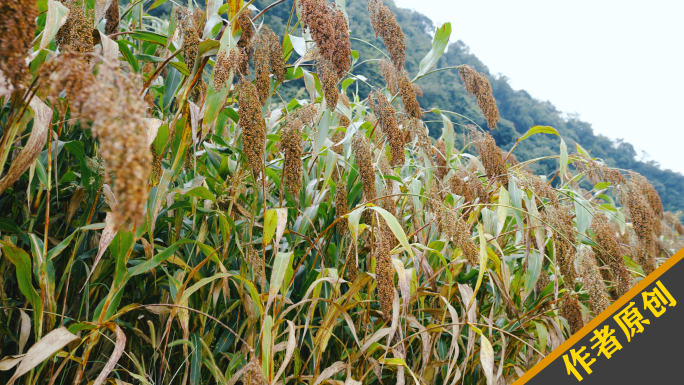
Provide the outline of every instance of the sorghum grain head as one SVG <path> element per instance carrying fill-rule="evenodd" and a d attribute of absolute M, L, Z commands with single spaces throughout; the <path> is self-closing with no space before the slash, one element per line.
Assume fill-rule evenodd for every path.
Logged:
<path fill-rule="evenodd" d="M 245 76 L 249 75 L 249 61 L 252 56 L 253 50 L 251 43 L 254 34 L 254 30 L 251 19 L 251 10 L 246 9 L 238 15 L 237 22 L 241 30 L 241 35 L 240 39 L 237 43 L 237 47 L 243 54 L 238 57 L 241 59 L 238 74 L 241 76 Z"/>
<path fill-rule="evenodd" d="M 503 161 L 503 155 L 492 136 L 488 133 L 481 133 L 473 126 L 468 126 L 469 135 L 477 150 L 480 156 L 481 161 L 489 178 L 493 178 L 503 185 L 507 185 L 508 178 L 507 174 L 507 170 Z"/>
<path fill-rule="evenodd" d="M 403 32 L 400 27 L 393 12 L 379 0 L 370 0 L 368 3 L 368 8 L 371 24 L 376 34 L 376 37 L 381 36 L 386 47 L 389 52 L 391 60 L 394 64 L 396 69 L 403 69 L 405 62 L 405 38 Z"/>
<path fill-rule="evenodd" d="M 396 70 L 393 63 L 387 59 L 383 58 L 378 63 L 381 73 L 385 80 L 387 88 L 392 95 L 396 94 L 398 90 L 397 83 L 397 75 Z"/>
<path fill-rule="evenodd" d="M 594 234 L 594 240 L 596 244 L 594 251 L 598 257 L 606 263 L 610 268 L 616 288 L 616 293 L 618 297 L 623 295 L 634 285 L 634 281 L 626 266 L 621 247 L 614 228 L 610 224 L 607 217 L 601 213 L 596 213 L 593 218 L 591 228 Z"/>
<path fill-rule="evenodd" d="M 298 198 L 302 185 L 302 137 L 301 128 L 304 124 L 297 117 L 293 116 L 288 118 L 281 140 L 284 156 L 283 180 L 289 192 L 295 199 Z"/>
<path fill-rule="evenodd" d="M 220 91 L 225 86 L 229 86 L 228 82 L 230 79 L 230 74 L 232 70 L 234 75 L 238 73 L 240 64 L 244 59 L 244 53 L 238 48 L 234 48 L 229 50 L 218 52 L 216 64 L 214 70 L 214 75 L 213 84 L 216 91 Z"/>
<path fill-rule="evenodd" d="M 390 251 L 390 243 L 393 236 L 387 225 L 381 225 L 378 232 L 374 250 L 376 261 L 376 271 L 377 287 L 380 299 L 381 308 L 383 313 L 383 318 L 387 321 L 391 319 L 391 315 L 395 292 L 394 285 L 394 274 L 392 266 Z"/>
<path fill-rule="evenodd" d="M 0 6 L 0 37 L 0 70 L 8 82 L 16 89 L 23 81 L 27 74 L 27 70 L 24 58 L 29 52 L 35 33 L 38 11 L 35 1 L 15 0 L 4 0 Z"/>
<path fill-rule="evenodd" d="M 416 97 L 416 93 L 414 91 L 407 72 L 404 70 L 398 72 L 397 77 L 398 79 L 399 89 L 406 113 L 413 118 L 419 119 L 422 115 L 421 109 Z"/>
<path fill-rule="evenodd" d="M 423 97 L 423 92 L 420 86 L 416 83 L 411 83 L 411 86 L 416 96 L 421 97 Z"/>
<path fill-rule="evenodd" d="M 344 217 L 348 213 L 347 190 L 346 182 L 344 176 L 343 176 L 338 179 L 335 196 L 336 214 L 338 219 Z M 337 229 L 339 234 L 344 234 L 348 229 L 348 221 L 345 217 L 337 223 Z"/>
<path fill-rule="evenodd" d="M 318 71 L 318 75 L 320 80 L 321 86 L 326 102 L 327 107 L 333 110 L 336 108 L 339 96 L 337 85 L 338 78 L 336 74 L 333 66 L 325 57 L 321 57 L 318 61 L 317 65 Z"/>
<path fill-rule="evenodd" d="M 382 131 L 386 136 L 390 146 L 391 164 L 393 166 L 401 165 L 405 162 L 404 147 L 404 136 L 397 123 L 396 112 L 383 93 L 374 92 L 369 97 L 370 105 L 373 110 L 379 117 Z"/>
<path fill-rule="evenodd" d="M 261 113 L 261 107 L 256 89 L 252 83 L 243 79 L 238 85 L 239 102 L 238 103 L 239 107 L 238 111 L 239 123 L 243 130 L 243 150 L 255 178 L 260 174 L 263 168 L 263 157 L 265 146 L 265 141 L 266 127 L 264 119 Z"/>
<path fill-rule="evenodd" d="M 575 265 L 575 261 L 576 251 L 574 241 L 576 236 L 574 230 L 572 221 L 573 215 L 572 211 L 566 206 L 552 207 L 554 206 L 546 206 L 544 213 L 545 220 L 552 229 L 555 258 L 560 270 L 564 277 L 565 286 L 571 291 L 574 287 L 574 282 L 577 276 Z"/>
<path fill-rule="evenodd" d="M 112 0 L 111 4 L 105 13 L 106 24 L 105 25 L 105 34 L 110 35 L 118 32 L 119 26 L 120 13 L 118 0 Z M 117 37 L 112 38 L 116 39 Z"/>
<path fill-rule="evenodd" d="M 268 43 L 263 34 L 259 34 L 253 39 L 254 57 L 255 84 L 261 104 L 264 105 L 269 96 L 270 92 L 269 60 L 269 50 Z"/>
<path fill-rule="evenodd" d="M 479 73 L 473 68 L 467 65 L 463 65 L 459 70 L 459 74 L 467 92 L 476 98 L 476 101 L 487 121 L 487 123 L 490 129 L 495 129 L 499 120 L 499 115 L 495 100 L 493 96 L 491 85 L 484 73 Z"/>
<path fill-rule="evenodd" d="M 584 325 L 581 308 L 581 306 L 575 294 L 566 293 L 563 298 L 563 301 L 561 309 L 561 316 L 567 320 L 571 330 L 571 333 L 574 334 L 578 332 Z"/>
<path fill-rule="evenodd" d="M 439 139 L 434 144 L 436 163 L 437 167 L 435 172 L 437 179 L 441 180 L 447 175 L 448 171 L 446 156 L 446 147 L 445 143 L 443 139 Z"/>
<path fill-rule="evenodd" d="M 372 158 L 368 142 L 362 132 L 357 132 L 352 141 L 352 150 L 356 158 L 356 163 L 362 180 L 364 196 L 366 201 L 377 198 L 377 193 L 375 183 L 375 173 L 372 164 Z"/>
<path fill-rule="evenodd" d="M 117 202 L 112 208 L 116 221 L 127 222 L 139 222 L 142 218 L 147 199 L 147 189 L 152 163 L 152 157 L 147 145 L 148 135 L 147 125 L 144 120 L 146 107 L 144 101 L 140 98 L 138 86 L 141 81 L 141 77 L 126 73 L 119 69 L 117 63 L 103 63 L 99 70 L 105 72 L 104 65 L 109 76 L 100 76 L 86 88 L 81 91 L 83 100 L 81 121 L 92 122 L 91 130 L 100 143 L 98 154 L 105 162 L 106 173 L 105 178 L 108 184 L 113 185 Z"/>
<path fill-rule="evenodd" d="M 309 31 L 316 45 L 320 55 L 324 57 L 331 65 L 335 74 L 338 78 L 342 78 L 350 68 L 351 64 L 351 45 L 349 39 L 347 22 L 341 10 L 333 6 L 327 6 L 325 0 L 299 0 L 301 8 L 302 21 L 304 25 Z"/>
<path fill-rule="evenodd" d="M 578 254 L 578 274 L 583 285 L 589 296 L 589 303 L 596 316 L 604 311 L 610 304 L 610 299 L 603 282 L 594 253 L 587 247 L 582 247 Z"/>

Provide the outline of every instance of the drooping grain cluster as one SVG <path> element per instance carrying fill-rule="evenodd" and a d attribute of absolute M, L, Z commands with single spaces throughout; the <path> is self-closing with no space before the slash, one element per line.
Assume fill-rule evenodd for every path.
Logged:
<path fill-rule="evenodd" d="M 508 180 L 507 170 L 503 161 L 503 155 L 500 149 L 497 145 L 493 137 L 488 133 L 481 133 L 473 126 L 468 126 L 469 136 L 476 148 L 487 175 L 489 178 L 493 178 L 506 187 Z"/>
<path fill-rule="evenodd" d="M 369 98 L 370 105 L 379 118 L 382 131 L 386 136 L 390 147 L 391 165 L 395 166 L 403 164 L 405 160 L 404 147 L 404 139 L 402 131 L 398 127 L 396 116 L 396 112 L 383 93 L 372 93 Z"/>
<path fill-rule="evenodd" d="M 596 316 L 605 310 L 610 304 L 610 298 L 607 292 L 598 267 L 594 253 L 587 247 L 582 247 L 578 253 L 578 274 L 583 285 L 584 290 L 586 290 L 589 296 L 589 303 Z"/>
<path fill-rule="evenodd" d="M 618 186 L 616 193 L 619 197 L 621 202 L 627 210 L 635 232 L 640 244 L 637 249 L 640 259 L 649 267 L 642 266 L 647 274 L 651 272 L 655 269 L 655 255 L 657 252 L 655 241 L 655 234 L 659 232 L 660 223 L 656 219 L 654 214 L 646 199 L 642 194 L 641 189 L 636 180 L 631 178 L 626 184 Z"/>
<path fill-rule="evenodd" d="M 111 4 L 107 9 L 104 16 L 106 20 L 105 28 L 104 30 L 106 35 L 110 35 L 115 33 L 119 31 L 120 13 L 119 4 L 118 0 L 112 0 Z M 117 39 L 116 35 L 113 39 Z"/>
<path fill-rule="evenodd" d="M 639 192 L 648 204 L 654 215 L 656 220 L 661 220 L 663 217 L 663 208 L 661 199 L 658 193 L 648 179 L 636 172 L 630 172 L 630 181 L 635 190 L 638 190 Z"/>
<path fill-rule="evenodd" d="M 179 18 L 179 24 L 183 42 L 182 46 L 183 50 L 183 55 L 185 63 L 191 72 L 194 67 L 198 51 L 200 40 L 200 33 L 196 24 L 196 20 L 192 13 L 186 9 L 181 8 L 178 12 Z"/>
<path fill-rule="evenodd" d="M 341 10 L 335 6 L 328 6 L 324 0 L 299 0 L 301 9 L 302 22 L 308 29 L 317 47 L 319 53 L 331 66 L 337 78 L 342 78 L 350 68 L 351 64 L 351 44 L 349 39 L 347 22 Z"/>
<path fill-rule="evenodd" d="M 257 34 L 253 41 L 254 50 L 253 59 L 253 63 L 255 75 L 255 84 L 259 98 L 261 104 L 264 106 L 270 94 L 270 83 L 269 60 L 269 47 L 262 34 Z"/>
<path fill-rule="evenodd" d="M 245 54 L 238 48 L 234 48 L 229 50 L 218 52 L 216 63 L 214 70 L 214 77 L 213 81 L 214 89 L 218 92 L 225 86 L 229 86 L 228 82 L 231 80 L 231 70 L 234 76 L 238 73 L 241 64 L 244 60 Z"/>
<path fill-rule="evenodd" d="M 380 303 L 384 319 L 387 321 L 391 319 L 392 309 L 395 291 L 394 286 L 394 272 L 392 266 L 390 251 L 390 245 L 393 235 L 387 226 L 383 223 L 378 230 L 375 245 L 375 250 L 376 267 L 375 269 Z"/>
<path fill-rule="evenodd" d="M 552 229 L 555 259 L 564 278 L 565 286 L 571 291 L 574 287 L 574 282 L 577 276 L 575 265 L 575 261 L 576 251 L 574 241 L 576 237 L 573 226 L 573 212 L 566 206 L 561 206 L 557 207 L 549 206 L 545 209 L 543 217 L 548 226 Z"/>
<path fill-rule="evenodd" d="M 593 218 L 591 228 L 594 234 L 594 240 L 596 244 L 594 251 L 598 257 L 606 263 L 610 268 L 615 284 L 615 289 L 618 296 L 622 296 L 634 285 L 634 281 L 626 266 L 624 258 L 622 256 L 621 248 L 614 229 L 609 223 L 608 219 L 604 214 L 596 213 Z"/>
<path fill-rule="evenodd" d="M 104 177 L 110 185 L 114 184 L 114 191 L 117 201 L 113 208 L 115 220 L 121 222 L 138 222 L 142 219 L 147 199 L 147 187 L 152 165 L 152 157 L 147 145 L 148 131 L 144 119 L 146 115 L 144 102 L 139 96 L 140 91 L 136 85 L 141 83 L 138 77 L 125 73 L 116 67 L 116 63 L 103 63 L 100 67 L 100 71 L 108 71 L 109 76 L 99 76 L 87 88 L 82 90 L 84 100 L 81 110 L 81 120 L 92 122 L 91 130 L 100 143 L 98 154 L 104 159 L 107 172 Z M 113 181 L 111 176 L 112 172 L 114 176 Z"/>
<path fill-rule="evenodd" d="M 241 59 L 238 74 L 242 77 L 249 75 L 249 62 L 252 56 L 253 50 L 251 43 L 254 33 L 254 28 L 251 19 L 251 10 L 247 8 L 242 11 L 238 16 L 237 21 L 237 25 L 240 27 L 241 33 L 240 39 L 237 43 L 237 47 L 243 53 L 238 57 Z"/>
<path fill-rule="evenodd" d="M 266 279 L 264 268 L 264 263 L 263 256 L 260 256 L 258 252 L 251 245 L 246 247 L 245 252 L 245 257 L 248 264 L 252 267 L 254 274 L 256 280 L 260 281 L 262 291 L 263 293 L 265 287 Z"/>
<path fill-rule="evenodd" d="M 405 39 L 403 31 L 397 22 L 394 13 L 386 6 L 382 2 L 382 0 L 370 0 L 368 3 L 368 9 L 372 28 L 375 31 L 376 37 L 381 36 L 390 56 L 391 59 L 394 64 L 395 68 L 400 70 L 404 68 L 405 60 Z"/>
<path fill-rule="evenodd" d="M 44 87 L 50 103 L 56 106 L 61 116 L 65 114 L 65 107 L 60 101 L 59 96 L 64 90 L 66 99 L 70 103 L 72 115 L 80 112 L 82 106 L 87 100 L 89 96 L 84 90 L 88 89 L 95 80 L 95 78 L 80 54 L 67 48 L 57 57 L 44 63 L 41 67 L 41 78 L 44 79 Z"/>
<path fill-rule="evenodd" d="M 299 118 L 292 116 L 288 120 L 281 138 L 281 142 L 284 154 L 283 179 L 285 185 L 292 196 L 298 198 L 302 185 L 302 137 L 301 128 L 303 124 Z"/>
<path fill-rule="evenodd" d="M 269 75 L 273 74 L 277 82 L 283 82 L 285 71 L 282 55 L 282 46 L 278 37 L 268 26 L 262 26 L 259 32 L 252 41 L 254 48 L 254 57 L 255 81 L 262 105 L 264 105 L 270 94 L 270 79 Z"/>
<path fill-rule="evenodd" d="M 450 188 L 451 192 L 460 196 L 464 197 L 465 202 L 471 203 L 472 202 L 479 198 L 480 202 L 486 202 L 487 196 L 485 189 L 480 180 L 475 174 L 460 166 L 454 173 L 453 175 L 447 182 Z"/>
<path fill-rule="evenodd" d="M 310 127 L 314 127 L 317 121 L 319 110 L 319 105 L 314 103 L 308 103 L 295 111 L 298 117 L 302 122 Z"/>
<path fill-rule="evenodd" d="M 446 210 L 444 221 L 446 222 L 444 234 L 452 241 L 456 247 L 460 248 L 469 263 L 474 266 L 479 266 L 479 250 L 472 238 L 472 233 L 471 228 L 455 210 Z"/>
<path fill-rule="evenodd" d="M 538 176 L 523 170 L 518 171 L 518 177 L 517 181 L 521 189 L 532 191 L 539 199 L 544 198 L 552 205 L 557 207 L 560 203 L 557 196 L 552 187 Z"/>
<path fill-rule="evenodd" d="M 590 158 L 584 155 L 578 154 L 573 154 L 573 157 L 579 159 L 572 163 L 579 171 L 585 173 L 586 176 L 594 185 L 602 181 L 610 182 L 614 186 L 627 183 L 626 178 L 617 170 L 610 168 L 604 163 Z"/>
<path fill-rule="evenodd" d="M 345 239 L 345 247 L 343 250 L 343 254 L 345 257 L 345 262 L 344 266 L 345 274 L 348 278 L 348 282 L 353 282 L 357 279 L 359 271 L 355 253 L 353 245 L 351 245 L 351 237 L 347 236 Z"/>
<path fill-rule="evenodd" d="M 238 84 L 239 104 L 238 114 L 239 118 L 239 123 L 243 131 L 242 137 L 243 143 L 243 150 L 254 176 L 258 176 L 261 172 L 263 168 L 263 157 L 265 145 L 266 125 L 263 117 L 261 113 L 261 106 L 256 88 L 251 82 L 243 80 Z"/>
<path fill-rule="evenodd" d="M 566 292 L 567 293 L 563 296 L 561 308 L 561 316 L 567 320 L 571 330 L 571 333 L 574 334 L 578 332 L 584 325 L 582 314 L 581 306 L 578 300 L 577 295 Z"/>
<path fill-rule="evenodd" d="M 260 34 L 267 44 L 268 46 L 270 71 L 277 83 L 283 83 L 285 76 L 285 67 L 282 53 L 283 49 L 281 41 L 277 34 L 270 28 L 266 26 L 262 26 Z"/>
<path fill-rule="evenodd" d="M 415 95 L 419 97 L 423 97 L 423 92 L 421 87 L 416 83 L 411 83 L 411 86 Z"/>
<path fill-rule="evenodd" d="M 15 0 L 5 0 L 0 5 L 0 37 L 0 73 L 0 82 L 3 75 L 11 85 L 16 89 L 23 81 L 27 73 L 26 63 L 24 62 L 24 58 L 29 52 L 36 27 L 36 18 L 38 14 L 37 6 L 35 1 Z"/>
<path fill-rule="evenodd" d="M 93 16 L 92 11 L 86 13 L 85 9 L 85 5 L 75 0 L 66 0 L 65 5 L 69 10 L 69 14 L 65 23 L 59 30 L 55 39 L 61 50 L 68 48 L 81 54 L 93 53 L 94 39 L 92 35 L 93 25 Z M 84 59 L 88 64 L 90 61 L 90 56 L 84 55 Z"/>
<path fill-rule="evenodd" d="M 343 155 L 344 149 L 344 143 L 341 143 L 343 141 L 346 135 L 346 133 L 340 130 L 337 130 L 331 139 L 334 144 L 331 148 L 333 151 L 339 155 Z M 341 144 L 335 144 L 339 143 Z"/>
<path fill-rule="evenodd" d="M 396 94 L 398 90 L 397 81 L 397 73 L 393 63 L 389 60 L 383 57 L 378 63 L 381 73 L 385 80 L 388 91 L 392 94 Z"/>
<path fill-rule="evenodd" d="M 432 150 L 431 141 L 428 134 L 427 129 L 420 119 L 410 118 L 405 121 L 404 126 L 404 131 L 408 131 L 415 142 L 415 145 L 420 149 L 426 154 L 430 154 Z"/>
<path fill-rule="evenodd" d="M 410 80 L 406 71 L 407 70 L 403 70 L 398 72 L 397 77 L 399 88 L 399 90 L 406 113 L 411 117 L 419 120 L 422 114 L 421 109 L 416 97 L 416 94 L 413 88 Z"/>
<path fill-rule="evenodd" d="M 352 151 L 356 158 L 356 162 L 363 186 L 363 194 L 366 201 L 377 198 L 377 193 L 375 183 L 375 173 L 372 164 L 372 158 L 368 142 L 362 132 L 358 132 L 353 138 L 352 143 Z"/>
<path fill-rule="evenodd" d="M 467 65 L 462 65 L 459 70 L 459 74 L 467 92 L 476 98 L 476 101 L 484 116 L 490 129 L 496 129 L 499 119 L 499 114 L 493 94 L 490 82 L 489 82 L 484 73 L 478 73 L 474 68 Z"/>
<path fill-rule="evenodd" d="M 331 62 L 324 57 L 320 57 L 317 63 L 318 73 L 322 89 L 326 102 L 327 107 L 333 110 L 336 108 L 339 96 L 337 85 L 338 78 L 335 72 L 335 70 Z"/>
<path fill-rule="evenodd" d="M 436 164 L 435 174 L 437 179 L 441 180 L 445 177 L 449 170 L 447 166 L 446 151 L 446 145 L 443 139 L 440 139 L 435 142 L 434 147 L 435 158 Z"/>

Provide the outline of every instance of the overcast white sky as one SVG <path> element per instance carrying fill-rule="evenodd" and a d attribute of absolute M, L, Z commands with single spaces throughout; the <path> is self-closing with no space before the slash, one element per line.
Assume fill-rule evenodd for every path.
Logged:
<path fill-rule="evenodd" d="M 429 17 L 439 26 L 446 21 L 452 24 L 451 41 L 463 40 L 494 74 L 501 73 L 508 77 L 514 89 L 526 89 L 534 98 L 551 101 L 560 111 L 580 114 L 581 119 L 592 124 L 595 131 L 613 139 L 621 138 L 648 154 L 648 160 L 655 160 L 665 168 L 684 173 L 684 120 L 680 118 L 684 106 L 684 1 L 651 0 L 647 1 L 581 0 L 568 1 L 552 0 L 394 0 L 398 6 L 415 10 Z M 518 127 L 518 132 L 524 132 L 528 127 Z"/>

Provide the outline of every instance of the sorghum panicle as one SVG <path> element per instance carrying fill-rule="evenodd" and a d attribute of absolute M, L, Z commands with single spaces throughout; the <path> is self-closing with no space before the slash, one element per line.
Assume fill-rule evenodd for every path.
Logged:
<path fill-rule="evenodd" d="M 263 157 L 265 146 L 266 127 L 264 119 L 261 113 L 261 106 L 255 86 L 250 81 L 242 80 L 238 85 L 238 89 L 239 99 L 238 103 L 239 107 L 238 111 L 239 123 L 242 128 L 243 132 L 242 138 L 243 142 L 243 150 L 255 178 L 262 172 L 263 166 Z"/>
<path fill-rule="evenodd" d="M 386 47 L 389 52 L 392 61 L 396 69 L 403 69 L 405 62 L 405 39 L 404 34 L 396 20 L 396 17 L 392 11 L 379 0 L 370 0 L 368 3 L 368 9 L 372 28 L 375 30 L 376 37 L 381 36 Z"/>
<path fill-rule="evenodd" d="M 36 1 L 18 0 L 4 0 L 0 6 L 0 37 L 0 70 L 8 82 L 16 89 L 24 80 L 27 74 L 27 68 L 24 58 L 29 52 L 36 28 L 36 18 L 38 15 Z"/>

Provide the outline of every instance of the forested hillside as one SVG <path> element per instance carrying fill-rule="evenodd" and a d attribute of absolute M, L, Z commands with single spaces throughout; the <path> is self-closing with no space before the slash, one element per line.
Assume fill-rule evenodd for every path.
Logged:
<path fill-rule="evenodd" d="M 514 90 L 505 76 L 494 76 L 476 56 L 470 53 L 467 45 L 452 34 L 451 43 L 435 68 L 440 68 L 468 64 L 487 75 L 492 85 L 501 117 L 498 128 L 492 132 L 499 146 L 508 150 L 518 137 L 533 125 L 547 125 L 555 128 L 562 134 L 571 152 L 577 142 L 594 157 L 602 158 L 610 166 L 637 171 L 648 178 L 659 192 L 666 210 L 673 211 L 684 210 L 684 175 L 661 169 L 654 161 L 642 162 L 636 159 L 637 153 L 632 144 L 621 141 L 615 141 L 594 132 L 590 123 L 574 118 L 564 118 L 551 102 L 537 100 L 524 90 Z M 485 120 L 473 99 L 467 95 L 456 69 L 444 71 L 418 80 L 424 95 L 418 99 L 424 110 L 434 107 L 447 108 L 473 119 L 485 128 Z M 397 7 L 389 0 L 388 5 L 395 14 L 406 36 L 406 69 L 412 77 L 417 71 L 419 62 L 429 50 L 433 32 L 436 27 L 430 19 L 419 13 Z M 376 39 L 370 24 L 366 0 L 350 0 L 346 5 L 352 37 L 367 41 L 384 50 L 381 40 Z M 537 135 L 516 148 L 515 153 L 520 161 L 558 153 L 557 140 L 549 136 Z M 265 23 L 269 24 L 278 34 L 283 34 L 293 0 L 287 0 L 284 4 L 276 6 L 267 13 Z M 369 62 L 358 69 L 375 83 L 382 83 L 382 77 L 376 62 Z M 362 58 L 382 56 L 376 49 L 362 42 L 352 40 L 352 49 L 358 51 Z M 549 174 L 557 167 L 553 160 L 538 162 L 534 171 L 539 174 Z M 253 4 L 260 10 L 271 4 L 272 0 L 258 0 Z M 441 122 L 434 124 L 430 133 L 437 137 L 441 131 Z M 296 15 L 292 15 L 291 26 L 296 24 Z"/>
<path fill-rule="evenodd" d="M 460 41 L 458 35 L 452 34 L 451 43 L 435 68 L 441 68 L 467 64 L 488 75 L 498 106 L 501 118 L 498 128 L 491 132 L 499 146 L 507 150 L 511 148 L 518 137 L 534 125 L 552 126 L 560 132 L 571 151 L 575 150 L 576 141 L 594 157 L 601 158 L 610 166 L 637 171 L 649 179 L 660 194 L 665 210 L 674 211 L 684 210 L 684 178 L 681 174 L 660 168 L 655 161 L 643 162 L 636 159 L 637 153 L 632 144 L 621 141 L 614 141 L 593 131 L 591 124 L 573 117 L 567 118 L 550 102 L 537 100 L 524 90 L 514 90 L 505 76 L 496 76 L 490 73 L 486 65 L 470 52 L 466 42 Z M 460 80 L 457 69 L 452 69 L 425 77 L 417 81 L 424 95 L 418 99 L 424 110 L 436 107 L 456 112 L 474 120 L 482 127 L 486 127 L 485 120 L 474 99 L 468 96 Z M 411 78 L 417 73 L 419 62 L 430 49 L 433 34 L 437 26 L 429 18 L 419 13 L 396 7 L 391 0 L 385 2 L 395 14 L 406 36 L 406 68 Z M 350 25 L 352 43 L 352 49 L 358 51 L 361 58 L 383 58 L 378 49 L 385 49 L 381 40 L 376 38 L 370 24 L 367 9 L 367 0 L 348 0 L 345 6 Z M 514 153 L 520 161 L 559 153 L 557 140 L 549 135 L 536 135 L 518 146 Z M 284 35 L 293 0 L 287 0 L 269 10 L 264 17 L 264 22 L 280 35 Z M 368 61 L 356 70 L 371 79 L 370 84 L 383 84 L 383 79 L 376 61 Z M 558 166 L 553 158 L 534 163 L 533 171 L 541 175 L 550 175 Z M 294 90 L 303 90 L 303 80 L 299 85 L 296 81 L 284 87 L 283 96 L 294 97 Z M 437 137 L 441 132 L 441 120 L 434 114 L 434 122 L 431 127 L 431 135 Z M 261 10 L 271 4 L 274 0 L 257 0 L 252 4 Z M 169 13 L 173 3 L 168 2 L 151 13 Z M 297 15 L 292 15 L 290 30 L 297 24 Z M 455 123 L 467 124 L 466 120 L 454 119 Z M 361 82 L 357 82 L 360 90 L 368 87 Z M 461 134 L 462 130 L 456 125 L 457 132 Z M 290 61 L 298 59 L 295 53 Z"/>

